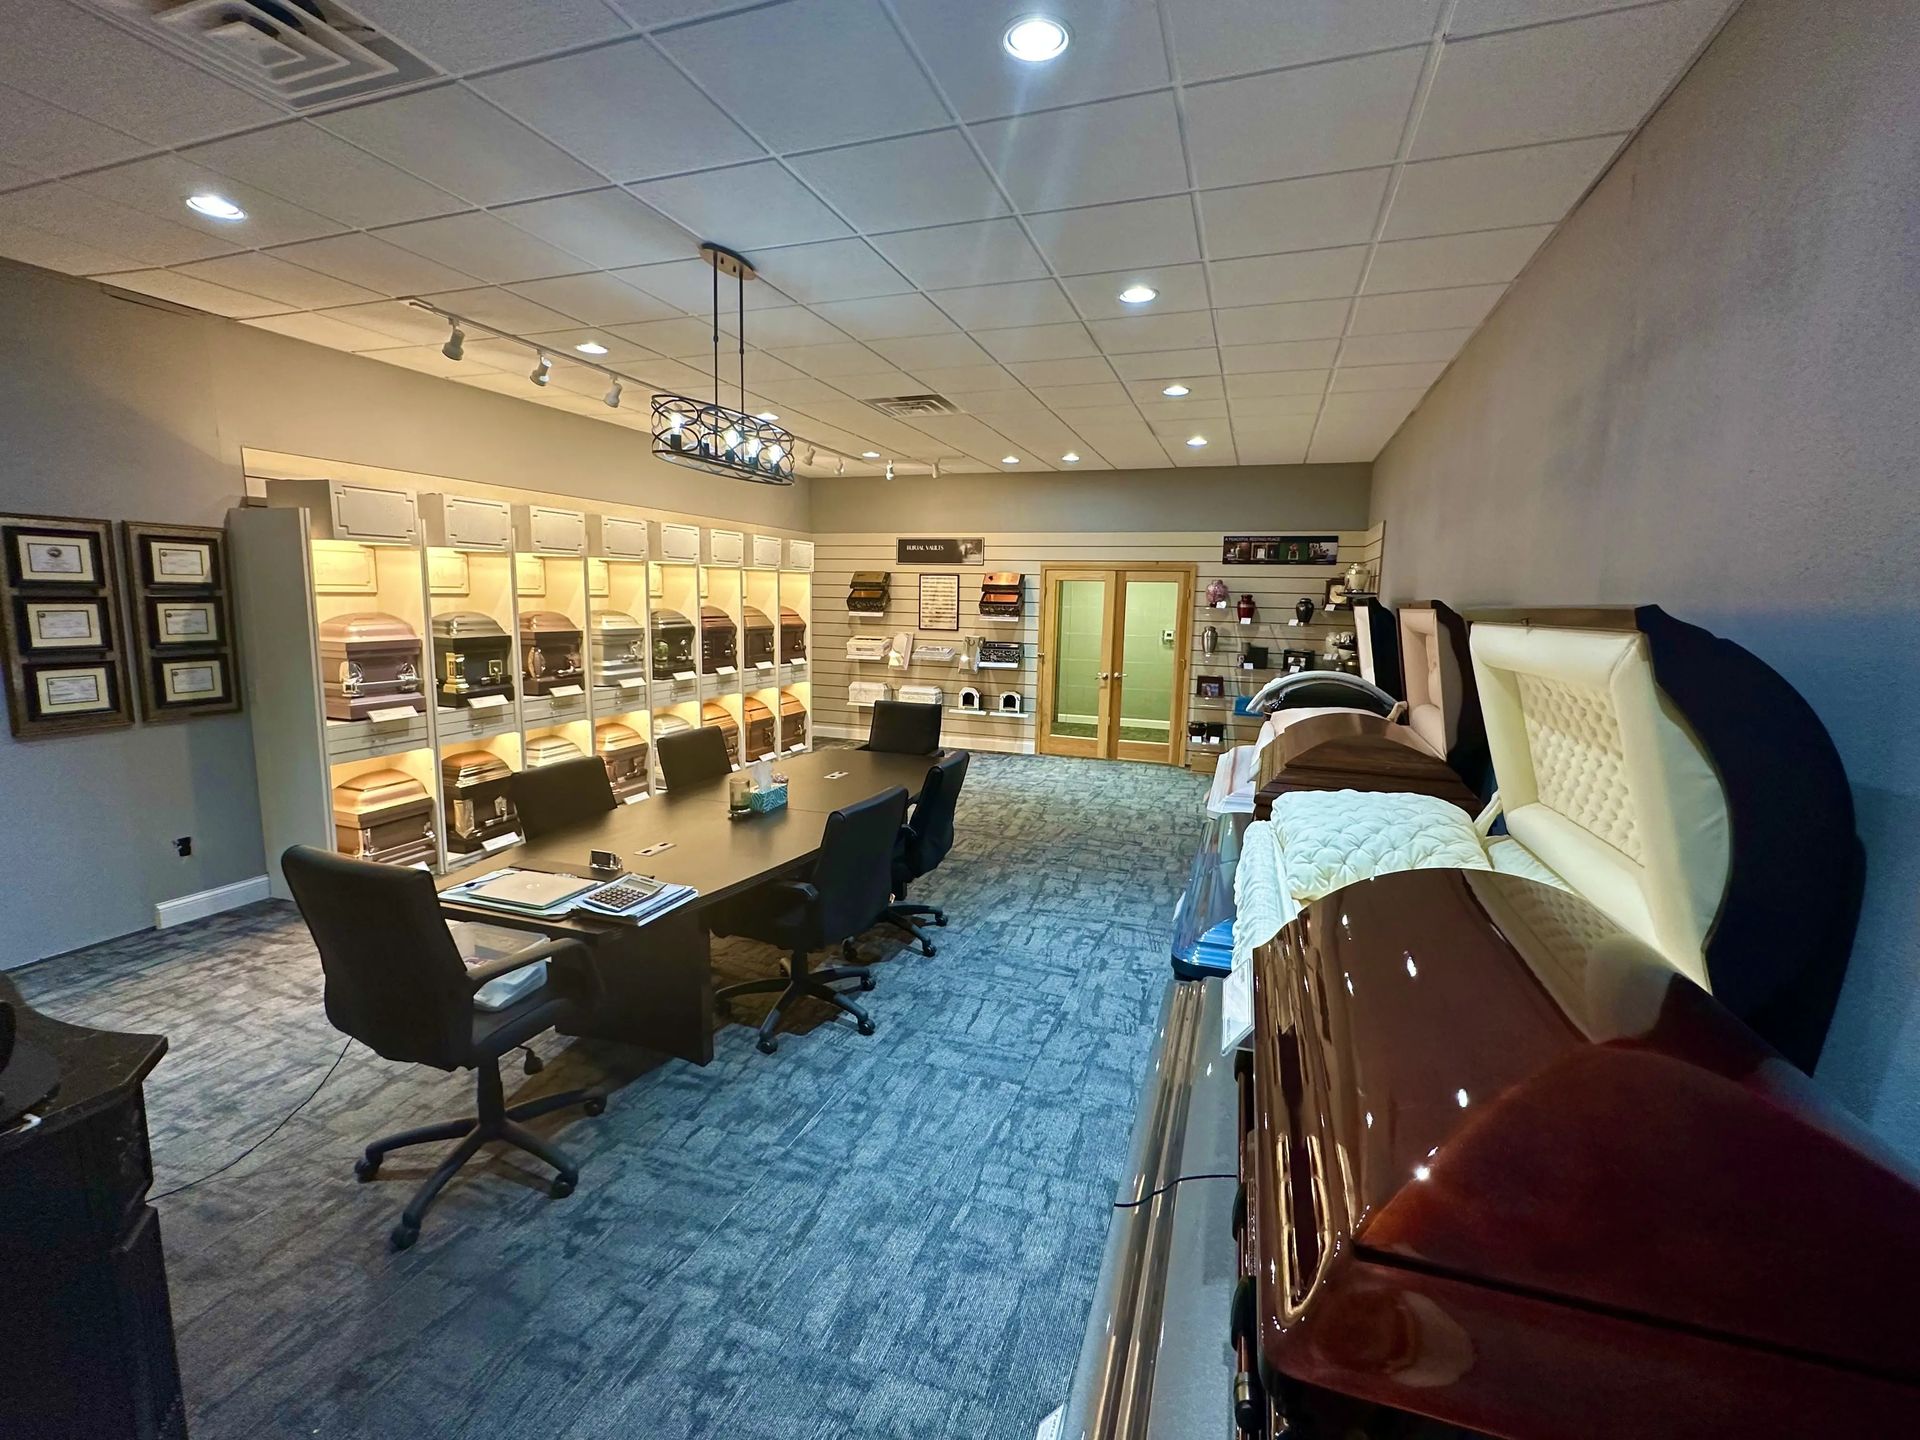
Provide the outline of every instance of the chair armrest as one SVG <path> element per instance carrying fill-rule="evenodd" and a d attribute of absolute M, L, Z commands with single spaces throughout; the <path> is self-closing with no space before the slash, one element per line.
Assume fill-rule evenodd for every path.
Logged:
<path fill-rule="evenodd" d="M 540 961 L 565 955 L 584 963 L 589 959 L 589 948 L 578 938 L 554 937 L 521 951 L 469 968 L 466 975 L 471 989 L 477 990 L 491 980 L 527 967 Z"/>
<path fill-rule="evenodd" d="M 791 896 L 794 900 L 804 905 L 811 906 L 819 901 L 819 891 L 812 883 L 799 881 L 776 881 L 766 886 L 766 890 L 772 894 L 783 897 Z"/>

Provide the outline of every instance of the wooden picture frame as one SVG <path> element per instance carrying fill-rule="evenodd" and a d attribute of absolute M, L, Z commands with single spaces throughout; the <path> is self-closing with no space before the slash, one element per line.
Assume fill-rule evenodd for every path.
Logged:
<path fill-rule="evenodd" d="M 134 721 L 127 670 L 126 638 L 110 521 L 36 515 L 0 515 L 0 666 L 4 671 L 11 734 L 22 740 L 126 727 Z"/>
<path fill-rule="evenodd" d="M 230 713 L 241 709 L 238 655 L 225 534 L 221 528 L 122 520 L 120 532 L 132 603 L 138 703 L 142 719 L 152 723 L 185 719 L 199 714 Z"/>

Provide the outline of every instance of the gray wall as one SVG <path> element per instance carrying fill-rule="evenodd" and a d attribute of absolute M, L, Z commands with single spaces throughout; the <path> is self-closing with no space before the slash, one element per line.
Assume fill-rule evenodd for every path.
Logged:
<path fill-rule="evenodd" d="M 87 285 L 0 261 L 0 510 L 218 525 L 243 493 L 242 445 L 802 529 L 806 528 L 806 485 L 779 490 L 712 479 L 653 461 L 645 435 L 204 316 L 182 315 L 110 297 Z M 0 791 L 7 816 L 0 847 L 6 899 L 0 911 L 0 969 L 150 925 L 155 903 L 262 873 L 261 832 L 247 716 L 243 714 L 22 743 L 0 732 Z M 176 859 L 170 841 L 193 835 L 194 856 Z"/>
<path fill-rule="evenodd" d="M 1920 8 L 1908 0 L 1750 0 L 1516 287 L 1375 464 L 1374 516 L 1386 522 L 1388 590 L 1461 602 L 1654 602 L 1738 640 L 1782 671 L 1818 709 L 1844 754 L 1871 871 L 1861 934 L 1819 1079 L 1908 1156 L 1920 1158 L 1920 763 L 1913 718 L 1920 705 L 1915 586 L 1920 574 L 1920 137 Z"/>
<path fill-rule="evenodd" d="M 1304 526 L 1356 530 L 1368 528 L 1369 465 L 1324 465 L 1172 468 L 1144 471 L 1041 472 L 1029 475 L 902 476 L 893 481 L 827 477 L 812 482 L 812 529 L 820 534 L 890 531 L 926 534 L 1001 532 L 1259 531 Z"/>

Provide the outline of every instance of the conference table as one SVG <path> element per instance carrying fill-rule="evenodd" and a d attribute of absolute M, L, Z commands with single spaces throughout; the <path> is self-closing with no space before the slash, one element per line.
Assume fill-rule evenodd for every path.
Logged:
<path fill-rule="evenodd" d="M 441 891 L 468 881 L 482 869 L 508 866 L 590 876 L 590 851 L 612 851 L 626 872 L 693 887 L 698 897 L 641 925 L 577 914 L 559 918 L 522 917 L 442 898 L 447 918 L 580 939 L 589 947 L 597 1000 L 564 1032 L 634 1044 L 703 1065 L 712 1060 L 714 1017 L 708 938 L 700 915 L 705 905 L 808 867 L 818 851 L 830 812 L 899 786 L 916 801 L 936 756 L 830 749 L 783 756 L 772 767 L 788 779 L 789 803 L 781 810 L 734 820 L 728 816 L 726 778 L 638 800 L 499 852 L 486 865 L 458 870 L 437 881 Z"/>

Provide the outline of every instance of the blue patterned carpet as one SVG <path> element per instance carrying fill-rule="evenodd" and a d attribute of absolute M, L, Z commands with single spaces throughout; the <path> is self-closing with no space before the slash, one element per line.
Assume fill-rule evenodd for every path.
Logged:
<path fill-rule="evenodd" d="M 576 1194 L 549 1201 L 543 1171 L 505 1155 L 468 1167 L 431 1212 L 416 1249 L 389 1253 L 386 1231 L 437 1150 L 396 1154 L 373 1185 L 355 1184 L 349 1166 L 368 1138 L 472 1110 L 471 1079 L 387 1063 L 356 1045 L 306 1109 L 240 1165 L 160 1203 L 182 1365 L 195 1440 L 281 1436 L 426 1440 L 585 1437 L 1001 1437 L 1023 1440 L 1064 1397 L 1084 1324 L 1166 969 L 1169 917 L 1198 828 L 1205 784 L 1182 770 L 1047 758 L 980 755 L 962 800 L 960 846 L 915 895 L 952 913 L 931 960 L 874 933 L 864 947 L 879 962 L 872 1038 L 809 1007 L 774 1057 L 753 1050 L 750 1008 L 718 1035 L 716 1061 L 705 1069 L 546 1036 L 542 1075 L 508 1080 L 521 1099 L 619 1073 L 627 1081 L 597 1121 L 570 1113 L 543 1124 L 583 1167 Z M 258 1139 L 308 1094 L 341 1050 L 321 1011 L 319 965 L 292 909 L 271 902 L 167 932 L 143 933 L 18 972 L 26 996 L 54 1015 L 112 1028 L 166 1032 L 173 1046 L 148 1088 L 159 1193 L 213 1170 Z M 735 940 L 715 945 L 723 979 L 774 972 L 773 951 Z"/>

